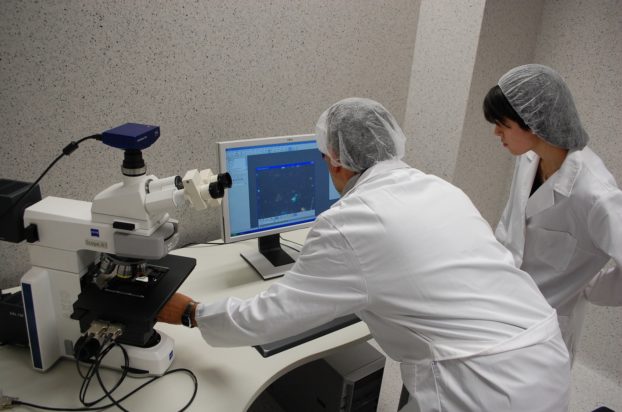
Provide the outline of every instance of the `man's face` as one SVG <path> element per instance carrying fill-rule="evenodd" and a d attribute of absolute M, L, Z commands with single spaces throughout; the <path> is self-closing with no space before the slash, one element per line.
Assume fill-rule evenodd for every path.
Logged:
<path fill-rule="evenodd" d="M 504 147 L 505 147 L 514 155 L 521 155 L 533 149 L 538 142 L 539 138 L 529 130 L 524 130 L 515 122 L 508 119 L 504 119 L 503 123 L 499 122 L 494 126 L 494 135 L 499 137 Z"/>

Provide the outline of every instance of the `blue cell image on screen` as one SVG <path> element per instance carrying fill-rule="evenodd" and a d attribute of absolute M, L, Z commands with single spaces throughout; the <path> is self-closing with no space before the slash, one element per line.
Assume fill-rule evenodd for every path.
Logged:
<path fill-rule="evenodd" d="M 315 164 L 311 162 L 298 163 L 259 167 L 255 171 L 257 214 L 258 225 L 262 226 L 280 224 L 285 222 L 303 219 L 313 219 L 315 212 Z"/>
<path fill-rule="evenodd" d="M 328 173 L 326 164 L 317 148 L 315 141 L 306 136 L 306 140 L 288 141 L 277 142 L 279 138 L 253 139 L 245 141 L 224 142 L 225 146 L 221 158 L 225 163 L 221 170 L 225 170 L 231 174 L 233 185 L 227 192 L 225 202 L 225 227 L 228 231 L 225 236 L 231 238 L 255 234 L 259 237 L 263 232 L 285 230 L 290 226 L 303 225 L 314 221 L 317 216 L 327 209 L 339 198 L 339 194 L 334 187 Z M 278 143 L 262 144 L 251 144 L 262 142 L 271 142 L 271 139 Z"/>

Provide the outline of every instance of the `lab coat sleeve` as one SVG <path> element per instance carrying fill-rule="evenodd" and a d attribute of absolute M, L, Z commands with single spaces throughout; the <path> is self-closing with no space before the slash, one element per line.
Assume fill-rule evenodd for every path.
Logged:
<path fill-rule="evenodd" d="M 265 291 L 249 299 L 244 300 L 233 297 L 217 302 L 198 305 L 196 318 L 203 337 L 211 346 L 241 346 L 262 344 L 297 334 L 330 321 L 337 317 L 352 313 L 362 309 L 367 302 L 366 284 L 359 268 L 356 257 L 343 235 L 321 216 L 309 233 L 305 244 L 295 265 L 282 279 L 272 285 Z"/>
<path fill-rule="evenodd" d="M 613 259 L 613 266 L 602 269 L 589 284 L 584 293 L 587 300 L 594 304 L 602 306 L 622 306 L 622 191 L 615 190 L 596 203 L 591 210 L 588 217 L 588 226 L 591 238 L 596 246 Z"/>
<path fill-rule="evenodd" d="M 512 254 L 516 268 L 520 268 L 522 264 L 523 251 L 524 245 L 524 228 L 525 222 L 524 197 L 529 194 L 521 193 L 520 186 L 521 177 L 529 165 L 524 163 L 529 161 L 522 156 L 516 160 L 508 199 L 494 233 L 497 240 L 509 250 Z"/>
<path fill-rule="evenodd" d="M 512 215 L 512 207 L 515 202 L 518 195 L 517 190 L 517 182 L 520 171 L 520 158 L 515 161 L 514 171 L 508 198 L 500 219 L 494 231 L 495 236 L 500 243 L 507 247 L 507 246 L 510 241 L 508 238 L 508 227 L 511 221 Z"/>

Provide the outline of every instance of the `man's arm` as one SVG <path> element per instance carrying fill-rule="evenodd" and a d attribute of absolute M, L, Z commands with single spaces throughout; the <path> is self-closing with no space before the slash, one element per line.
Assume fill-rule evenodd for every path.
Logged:
<path fill-rule="evenodd" d="M 157 317 L 157 321 L 173 324 L 182 324 L 182 317 L 188 308 L 190 307 L 189 316 L 193 326 L 196 326 L 196 321 L 195 317 L 196 311 L 196 302 L 191 298 L 181 293 L 175 293 L 161 310 Z M 190 304 L 195 303 L 194 306 Z"/>
<path fill-rule="evenodd" d="M 337 317 L 353 313 L 362 309 L 367 302 L 367 292 L 360 268 L 352 250 L 339 231 L 320 217 L 310 232 L 296 264 L 286 275 L 263 292 L 249 299 L 229 298 L 215 302 L 205 302 L 197 304 L 195 320 L 205 340 L 212 346 L 230 347 L 262 344 L 292 336 L 328 322 Z M 159 315 L 158 320 L 177 324 L 186 306 L 193 299 L 177 293 L 165 306 Z"/>

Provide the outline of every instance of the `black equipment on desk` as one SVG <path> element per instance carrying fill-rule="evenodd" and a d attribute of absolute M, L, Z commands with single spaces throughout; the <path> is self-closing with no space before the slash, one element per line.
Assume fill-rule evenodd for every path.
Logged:
<path fill-rule="evenodd" d="M 33 186 L 29 183 L 14 180 L 0 179 L 0 240 L 18 243 L 26 239 L 30 240 L 36 238 L 36 230 L 34 227 L 24 228 L 24 210 L 28 207 L 41 200 L 41 193 L 38 185 Z"/>
<path fill-rule="evenodd" d="M 327 323 L 311 329 L 302 333 L 276 341 L 261 345 L 255 346 L 258 352 L 264 357 L 268 357 L 276 354 L 327 334 L 351 325 L 360 321 L 360 319 L 354 314 L 347 315 L 337 318 Z"/>
<path fill-rule="evenodd" d="M 385 357 L 368 343 L 364 342 L 357 345 L 346 347 L 324 358 L 307 363 L 297 368 L 278 379 L 268 387 L 267 391 L 283 410 L 301 412 L 375 412 L 378 404 L 385 361 Z"/>
<path fill-rule="evenodd" d="M 0 292 L 0 344 L 8 344 L 28 347 L 28 338 L 24 314 L 24 310 L 21 291 L 13 293 L 4 293 Z"/>

